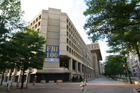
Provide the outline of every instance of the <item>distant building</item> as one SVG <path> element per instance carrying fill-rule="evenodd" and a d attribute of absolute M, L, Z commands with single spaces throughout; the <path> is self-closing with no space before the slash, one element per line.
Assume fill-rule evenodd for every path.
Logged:
<path fill-rule="evenodd" d="M 100 62 L 100 73 L 103 74 L 105 73 L 104 66 L 104 64 Z"/>
<path fill-rule="evenodd" d="M 33 68 L 29 70 L 27 70 L 25 74 L 26 80 L 28 78 L 29 82 L 33 82 L 35 78 L 36 82 L 40 82 L 42 80 L 46 80 L 44 81 L 49 82 L 49 80 L 53 80 L 56 81 L 57 79 L 61 79 L 64 81 L 70 81 L 74 75 L 77 79 L 81 76 L 85 77 L 88 81 L 93 79 L 99 77 L 100 69 L 100 65 L 99 61 L 102 60 L 101 52 L 100 51 L 99 45 L 98 43 L 94 43 L 86 45 L 85 43 L 70 19 L 66 13 L 61 12 L 61 10 L 57 9 L 49 8 L 49 10 L 43 10 L 38 13 L 27 25 L 27 28 L 29 25 L 33 29 L 40 31 L 40 34 L 44 36 L 47 42 L 44 44 L 44 48 L 43 51 L 47 54 L 44 60 L 43 65 L 43 69 L 37 69 Z M 18 82 L 22 81 L 21 80 L 22 72 L 23 71 L 14 69 L 15 70 L 7 70 L 5 73 L 4 81 L 6 81 L 11 78 L 9 77 L 9 73 L 13 73 L 10 75 L 13 76 L 13 81 Z M 28 75 L 29 71 L 30 72 L 29 77 Z"/>
<path fill-rule="evenodd" d="M 130 72 L 131 70 L 131 74 L 134 76 L 136 76 L 137 75 L 139 70 L 138 69 L 140 68 L 140 64 L 139 59 L 137 53 L 136 55 L 132 55 L 132 53 L 129 53 L 130 56 L 127 58 L 127 62 L 129 63 L 128 67 L 129 66 L 128 68 Z"/>

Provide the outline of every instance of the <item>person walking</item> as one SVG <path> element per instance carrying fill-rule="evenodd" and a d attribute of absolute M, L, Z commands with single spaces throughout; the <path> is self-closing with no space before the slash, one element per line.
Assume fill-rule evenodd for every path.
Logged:
<path fill-rule="evenodd" d="M 7 83 L 8 85 L 7 92 L 9 92 L 10 91 L 11 81 L 10 79 Z"/>
<path fill-rule="evenodd" d="M 86 82 L 85 82 L 83 78 L 82 81 L 80 85 L 81 89 L 81 93 L 85 93 L 85 86 L 87 86 Z"/>

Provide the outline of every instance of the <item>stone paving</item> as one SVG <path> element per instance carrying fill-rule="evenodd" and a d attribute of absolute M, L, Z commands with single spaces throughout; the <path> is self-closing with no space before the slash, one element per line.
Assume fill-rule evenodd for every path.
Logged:
<path fill-rule="evenodd" d="M 28 84 L 28 88 L 26 89 L 27 88 L 21 89 L 16 87 L 15 88 L 16 84 L 15 82 L 11 88 L 10 93 L 81 93 L 80 87 L 80 83 L 59 83 L 58 85 L 55 83 L 46 83 L 44 84 L 36 83 L 35 86 L 32 86 L 32 83 L 30 83 Z M 104 77 L 103 77 L 87 82 L 86 93 L 133 93 L 132 89 L 136 88 L 140 87 L 138 85 L 123 83 L 118 81 L 112 80 L 108 79 L 110 78 Z M 4 85 L 0 85 L 0 93 L 8 93 L 6 92 L 7 86 L 6 88 L 6 83 L 6 82 L 2 84 Z"/>

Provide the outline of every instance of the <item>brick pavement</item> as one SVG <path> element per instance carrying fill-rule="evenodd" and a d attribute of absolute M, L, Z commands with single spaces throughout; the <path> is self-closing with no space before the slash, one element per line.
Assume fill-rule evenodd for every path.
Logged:
<path fill-rule="evenodd" d="M 34 86 L 32 86 L 32 83 L 29 83 L 28 85 L 28 89 L 21 89 L 14 86 L 16 86 L 15 82 L 11 88 L 10 93 L 80 93 L 80 86 L 79 88 L 80 83 L 59 83 L 58 85 L 54 83 L 48 83 L 42 84 L 36 83 L 36 85 Z M 134 88 L 138 88 L 138 86 L 133 84 L 130 85 L 130 84 L 123 83 L 112 80 L 107 79 L 109 78 L 103 77 L 101 78 L 99 78 L 94 80 L 87 83 L 86 92 L 87 93 L 133 93 L 132 89 Z M 0 87 L 0 93 L 8 93 L 6 92 L 7 86 L 6 88 L 6 83 L 5 83 L 1 86 Z"/>

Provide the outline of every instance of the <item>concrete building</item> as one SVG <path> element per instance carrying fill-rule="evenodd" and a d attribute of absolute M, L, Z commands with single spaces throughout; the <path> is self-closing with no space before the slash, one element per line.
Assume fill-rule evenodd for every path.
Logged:
<path fill-rule="evenodd" d="M 104 64 L 100 62 L 100 74 L 104 74 L 105 72 L 104 68 Z"/>
<path fill-rule="evenodd" d="M 131 71 L 131 75 L 136 76 L 138 73 L 140 66 L 140 64 L 139 59 L 137 54 L 135 55 L 134 55 L 131 53 L 128 54 L 130 55 L 127 59 L 128 64 L 129 62 L 129 67 L 127 68 Z"/>
<path fill-rule="evenodd" d="M 62 81 L 67 81 L 71 80 L 74 75 L 78 80 L 79 76 L 81 76 L 87 79 L 87 81 L 91 80 L 95 78 L 99 77 L 100 71 L 100 66 L 99 61 L 103 59 L 102 58 L 100 50 L 99 45 L 98 43 L 94 43 L 86 45 L 85 43 L 70 19 L 66 13 L 62 13 L 61 10 L 57 9 L 50 8 L 47 10 L 43 10 L 36 15 L 27 25 L 27 27 L 31 26 L 31 28 L 40 31 L 40 35 L 44 36 L 47 42 L 44 46 L 43 51 L 47 54 L 45 57 L 42 69 L 35 69 L 27 70 L 25 74 L 26 80 L 28 79 L 31 83 L 35 78 L 36 82 L 41 82 L 39 81 L 44 80 L 47 82 L 51 81 L 49 80 L 53 80 L 55 81 L 59 79 L 64 80 Z M 20 82 L 21 80 L 22 71 L 18 70 L 14 70 L 13 72 L 12 70 L 13 76 L 15 76 L 13 81 Z M 9 72 L 6 72 L 4 81 L 6 81 L 10 72 L 10 69 Z M 27 73 L 31 72 L 30 73 L 30 74 Z"/>

